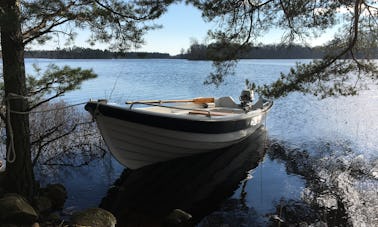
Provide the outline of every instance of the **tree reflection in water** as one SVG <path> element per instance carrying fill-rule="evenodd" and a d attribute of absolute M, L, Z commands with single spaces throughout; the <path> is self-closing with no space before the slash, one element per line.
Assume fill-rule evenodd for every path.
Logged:
<path fill-rule="evenodd" d="M 285 200 L 276 205 L 276 211 L 281 210 L 282 216 L 289 222 L 297 223 L 304 220 L 299 220 L 304 209 L 305 211 L 310 204 L 312 212 L 305 212 L 309 214 L 318 214 L 311 219 L 315 220 L 320 220 L 328 224 L 328 226 L 374 226 L 378 217 L 378 195 L 377 191 L 378 181 L 373 175 L 374 163 L 364 162 L 361 157 L 352 152 L 349 147 L 344 145 L 318 144 L 310 150 L 302 149 L 295 149 L 284 146 L 282 142 L 273 141 L 267 153 L 269 157 L 274 160 L 285 163 L 286 171 L 289 174 L 294 174 L 302 176 L 306 180 L 306 184 L 301 196 L 303 201 L 300 203 L 293 201 Z M 363 188 L 357 186 L 361 184 L 366 186 Z"/>
<path fill-rule="evenodd" d="M 284 145 L 282 141 L 267 141 L 267 135 L 265 129 L 261 129 L 246 140 L 229 148 L 205 154 L 178 159 L 145 167 L 137 170 L 125 170 L 122 175 L 109 190 L 107 196 L 102 200 L 101 207 L 109 210 L 115 214 L 120 226 L 159 226 L 163 225 L 167 215 L 175 209 L 180 209 L 191 214 L 192 218 L 187 225 L 210 226 L 294 226 L 305 225 L 352 226 L 364 223 L 373 224 L 377 199 L 372 186 L 369 190 L 357 192 L 354 186 L 357 180 L 374 181 L 374 176 L 367 165 L 359 165 L 356 160 L 352 161 L 347 165 L 340 162 L 339 158 L 335 158 L 327 154 L 326 149 L 322 148 L 323 153 L 316 155 L 303 149 L 294 149 Z M 262 209 L 256 201 L 261 197 Z M 267 156 L 262 164 L 261 163 L 266 152 Z M 374 200 L 368 202 L 370 196 Z M 367 194 L 367 198 L 360 197 Z"/>

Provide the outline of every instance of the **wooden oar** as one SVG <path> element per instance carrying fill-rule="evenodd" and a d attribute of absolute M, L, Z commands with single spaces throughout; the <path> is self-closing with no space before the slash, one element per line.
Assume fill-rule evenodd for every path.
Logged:
<path fill-rule="evenodd" d="M 130 104 L 141 103 L 141 104 L 146 103 L 146 104 L 151 103 L 177 103 L 188 102 L 192 102 L 196 104 L 211 103 L 212 103 L 216 100 L 215 99 L 211 97 L 207 97 L 203 98 L 204 97 L 200 97 L 198 98 L 183 100 L 150 100 L 132 101 L 126 101 L 126 104 Z"/>
<path fill-rule="evenodd" d="M 189 114 L 201 115 L 212 116 L 224 116 L 231 115 L 234 113 L 218 112 L 207 111 L 197 110 L 192 110 L 194 111 L 189 111 Z"/>

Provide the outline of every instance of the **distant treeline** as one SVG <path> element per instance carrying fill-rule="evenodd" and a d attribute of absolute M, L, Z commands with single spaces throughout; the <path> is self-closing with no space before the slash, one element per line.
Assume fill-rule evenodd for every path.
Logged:
<path fill-rule="evenodd" d="M 163 59 L 172 58 L 176 58 L 194 60 L 210 60 L 214 57 L 212 45 L 196 44 L 192 44 L 186 52 L 175 56 L 171 56 L 167 53 L 132 52 L 113 52 L 108 50 L 104 50 L 85 48 L 79 48 L 79 47 L 56 50 L 34 50 L 25 52 L 25 58 L 39 58 L 62 59 L 139 59 L 158 58 Z M 288 47 L 269 45 L 270 46 L 251 47 L 238 56 L 241 59 L 270 59 L 315 58 L 321 58 L 324 54 L 320 48 L 311 48 L 300 46 L 292 46 Z M 224 50 L 227 51 L 227 46 Z"/>
<path fill-rule="evenodd" d="M 74 47 L 76 48 L 71 48 L 59 50 L 41 50 L 25 51 L 25 58 L 39 58 L 62 59 L 113 59 L 117 58 L 122 59 L 135 59 L 158 58 L 172 58 L 168 53 L 160 53 L 138 52 L 112 52 L 107 50 L 103 50 L 86 48 L 82 48 Z"/>
<path fill-rule="evenodd" d="M 25 58 L 40 58 L 63 59 L 157 59 L 177 59 L 200 60 L 212 60 L 216 59 L 220 56 L 233 48 L 237 48 L 234 46 L 227 46 L 220 49 L 216 48 L 216 44 L 205 45 L 203 44 L 193 43 L 187 51 L 182 51 L 182 54 L 171 56 L 167 53 L 134 52 L 114 52 L 106 50 L 83 48 L 77 48 L 79 47 L 59 50 L 51 50 L 45 51 L 43 50 L 25 51 Z M 237 58 L 242 59 L 321 59 L 327 52 L 321 47 L 315 47 L 311 48 L 298 45 L 285 46 L 281 45 L 263 45 L 265 46 L 243 48 L 245 49 L 238 54 Z M 373 54 L 369 57 L 377 59 L 378 57 L 378 49 L 370 50 L 368 51 Z M 355 54 L 356 58 L 364 55 Z"/>
<path fill-rule="evenodd" d="M 252 47 L 244 48 L 243 51 L 238 54 L 237 58 L 242 59 L 315 59 L 322 58 L 325 53 L 320 47 L 311 48 L 298 45 L 287 46 L 279 45 L 263 45 L 265 46 Z M 195 43 L 191 45 L 187 51 L 182 57 L 187 59 L 194 60 L 202 60 L 215 59 L 223 52 L 229 51 L 233 48 L 238 48 L 233 46 L 218 48 L 215 46 L 218 44 L 213 44 L 207 45 Z"/>
<path fill-rule="evenodd" d="M 238 51 L 237 59 L 242 59 L 319 59 L 323 57 L 327 54 L 327 50 L 323 47 L 307 47 L 299 45 L 292 45 L 288 46 L 282 45 L 262 45 L 264 46 L 252 47 L 244 47 L 242 51 Z M 229 51 L 235 50 L 239 46 L 222 46 L 219 44 L 213 44 L 207 45 L 195 43 L 190 46 L 190 47 L 185 54 L 181 54 L 181 58 L 192 60 L 212 60 L 221 58 L 221 56 Z M 373 49 L 368 49 L 359 53 L 358 52 L 353 55 L 357 58 L 365 58 L 367 53 L 372 59 L 378 59 L 378 48 Z M 343 58 L 352 58 L 347 53 Z"/>

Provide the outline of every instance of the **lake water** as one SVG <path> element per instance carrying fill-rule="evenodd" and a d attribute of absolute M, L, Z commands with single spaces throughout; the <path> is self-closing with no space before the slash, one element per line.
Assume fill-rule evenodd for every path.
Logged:
<path fill-rule="evenodd" d="M 309 224 L 321 221 L 327 222 L 329 226 L 373 226 L 378 224 L 378 96 L 377 87 L 372 86 L 370 90 L 362 91 L 359 96 L 334 98 L 319 100 L 313 96 L 296 93 L 276 100 L 266 122 L 267 132 L 260 132 L 265 135 L 260 137 L 262 146 L 254 147 L 247 143 L 230 149 L 234 151 L 220 151 L 217 157 L 202 157 L 209 163 L 193 167 L 188 160 L 180 161 L 182 168 L 177 168 L 183 172 L 170 178 L 150 179 L 162 175 L 172 176 L 170 169 L 166 165 L 150 167 L 145 170 L 132 172 L 126 171 L 115 187 L 124 189 L 130 194 L 120 195 L 124 203 L 137 204 L 133 207 L 119 207 L 121 204 L 110 205 L 115 192 L 104 199 L 102 206 L 111 206 L 126 210 L 136 209 L 141 212 L 132 216 L 134 221 L 139 222 L 137 217 L 150 218 L 151 222 L 160 220 L 157 216 L 165 201 L 171 205 L 164 208 L 179 208 L 193 214 L 196 223 L 200 226 L 268 226 L 277 223 L 280 218 L 287 224 L 305 222 Z M 72 104 L 84 102 L 90 99 L 106 98 L 114 102 L 122 103 L 127 100 L 150 99 L 173 99 L 214 96 L 232 96 L 236 101 L 244 85 L 245 79 L 261 84 L 268 83 L 278 78 L 281 72 L 288 72 L 297 60 L 243 60 L 238 63 L 235 76 L 229 76 L 219 88 L 202 84 L 211 70 L 211 62 L 205 61 L 168 60 L 161 59 L 151 60 L 68 60 L 26 59 L 26 68 L 28 73 L 33 73 L 32 64 L 37 64 L 42 68 L 51 63 L 73 67 L 92 68 L 99 78 L 84 82 L 80 90 L 67 93 L 62 99 Z M 97 161 L 79 169 L 62 168 L 56 179 L 65 184 L 69 192 L 66 210 L 75 210 L 99 205 L 109 188 L 122 173 L 123 167 L 107 155 L 104 160 Z M 240 163 L 240 167 L 224 163 L 223 159 L 230 159 Z M 182 188 L 190 189 L 170 196 L 162 192 L 172 192 Z M 211 169 L 213 159 L 220 160 L 217 164 L 223 168 Z M 198 179 L 194 177 L 205 173 L 213 177 Z M 262 150 L 264 155 L 257 158 L 251 154 Z M 222 180 L 222 175 L 232 179 Z M 135 185 L 127 184 L 128 181 L 136 182 Z M 47 178 L 40 181 L 47 182 L 52 180 Z M 156 197 L 167 198 L 160 201 Z M 223 169 L 229 172 L 218 172 Z M 130 199 L 139 197 L 144 199 Z"/>

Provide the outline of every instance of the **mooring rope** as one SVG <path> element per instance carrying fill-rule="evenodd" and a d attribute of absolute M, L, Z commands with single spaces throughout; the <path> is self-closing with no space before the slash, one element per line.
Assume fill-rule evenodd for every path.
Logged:
<path fill-rule="evenodd" d="M 9 143 L 7 151 L 6 159 L 8 163 L 14 163 L 16 159 L 16 154 L 14 146 L 13 132 L 12 125 L 10 119 L 10 103 L 9 99 L 6 100 L 7 104 L 7 111 L 6 109 L 7 115 L 7 121 L 9 136 Z M 11 157 L 12 155 L 12 159 Z"/>
<path fill-rule="evenodd" d="M 86 104 L 88 102 L 80 102 L 82 103 L 78 103 L 65 106 L 56 108 L 48 109 L 44 110 L 32 111 L 17 111 L 11 110 L 12 113 L 24 115 L 27 114 L 42 113 L 46 112 L 50 112 L 66 109 L 71 108 L 77 106 Z"/>
<path fill-rule="evenodd" d="M 26 100 L 30 99 L 30 97 L 26 97 L 18 94 L 13 93 L 9 93 L 7 97 L 5 98 L 6 104 L 6 118 L 8 127 L 9 137 L 9 143 L 7 151 L 6 159 L 8 163 L 14 163 L 16 159 L 16 154 L 14 144 L 14 135 L 12 126 L 10 118 L 11 113 L 23 115 L 29 114 L 40 113 L 48 112 L 57 111 L 70 108 L 77 106 L 86 104 L 88 102 L 83 102 L 69 105 L 61 107 L 48 109 L 44 110 L 30 111 L 19 111 L 11 110 L 10 105 L 10 100 L 13 99 L 26 99 Z"/>

